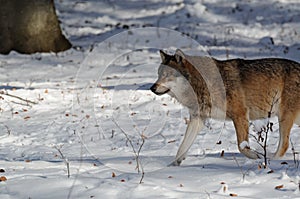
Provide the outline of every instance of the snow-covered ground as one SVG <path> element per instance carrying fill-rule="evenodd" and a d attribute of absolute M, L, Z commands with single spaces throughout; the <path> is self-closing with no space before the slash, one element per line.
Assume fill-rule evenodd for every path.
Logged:
<path fill-rule="evenodd" d="M 0 128 L 0 175 L 8 180 L 0 182 L 0 198 L 51 198 L 221 198 L 233 196 L 244 198 L 299 198 L 300 175 L 299 170 L 299 158 L 290 147 L 285 157 L 281 160 L 270 160 L 267 169 L 261 168 L 263 160 L 249 160 L 238 152 L 233 124 L 229 122 L 211 121 L 207 124 L 208 128 L 199 134 L 186 159 L 180 167 L 168 167 L 175 155 L 185 130 L 188 111 L 173 99 L 167 96 L 158 97 L 149 91 L 149 87 L 157 79 L 157 69 L 160 61 L 158 49 L 163 49 L 173 53 L 177 47 L 190 54 L 209 55 L 221 59 L 237 58 L 280 57 L 300 61 L 300 3 L 296 0 L 271 0 L 267 1 L 253 0 L 244 1 L 210 0 L 195 1 L 170 0 L 128 1 L 96 0 L 84 1 L 56 0 L 56 7 L 64 33 L 74 45 L 73 49 L 57 54 L 43 54 L 23 55 L 13 52 L 6 56 L 0 55 L 0 93 Z M 278 126 L 274 117 L 275 127 L 268 140 L 268 151 L 273 153 L 276 148 L 278 137 Z M 300 128 L 295 125 L 292 130 L 291 137 L 295 152 L 300 152 Z M 260 146 L 252 139 L 250 145 L 260 150 Z M 255 132 L 251 126 L 251 133 L 256 136 Z"/>

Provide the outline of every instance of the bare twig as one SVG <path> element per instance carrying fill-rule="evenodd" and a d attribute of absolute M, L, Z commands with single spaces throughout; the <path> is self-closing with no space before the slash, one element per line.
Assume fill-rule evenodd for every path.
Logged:
<path fill-rule="evenodd" d="M 138 172 L 138 173 L 142 173 L 142 175 L 139 183 L 141 184 L 143 182 L 144 176 L 145 174 L 144 169 L 141 163 L 140 162 L 140 153 L 143 146 L 145 142 L 145 136 L 141 135 L 142 143 L 139 147 L 138 151 L 135 150 L 137 149 L 135 149 L 132 141 L 128 135 L 120 126 L 113 118 L 112 120 L 115 124 L 121 131 L 126 138 L 127 143 L 129 143 L 133 151 L 135 157 L 136 163 L 136 168 Z"/>
<path fill-rule="evenodd" d="M 211 196 L 209 192 L 205 190 L 206 195 L 207 193 L 207 198 L 210 199 L 211 199 Z"/>
<path fill-rule="evenodd" d="M 259 145 L 263 150 L 263 152 L 262 153 L 256 152 L 265 158 L 264 159 L 264 168 L 267 168 L 268 163 L 267 150 L 268 133 L 271 132 L 273 132 L 273 126 L 274 124 L 269 120 L 271 119 L 274 107 L 279 101 L 279 98 L 276 97 L 278 92 L 276 92 L 273 97 L 272 101 L 270 105 L 270 109 L 268 112 L 268 120 L 266 125 L 257 132 L 258 136 L 259 137 L 257 137 L 253 135 L 254 138 Z M 264 132 L 264 138 L 262 135 Z"/>
<path fill-rule="evenodd" d="M 236 157 L 235 156 L 234 154 L 233 157 L 238 167 L 239 167 L 242 174 L 242 180 L 244 181 L 246 176 L 249 172 L 254 166 L 254 165 L 251 167 L 250 167 L 245 171 L 241 165 L 239 163 Z"/>
<path fill-rule="evenodd" d="M 262 128 L 261 131 L 258 132 L 258 138 L 254 136 L 253 136 L 256 140 L 257 142 L 261 147 L 263 149 L 263 153 L 256 152 L 259 154 L 262 156 L 263 156 L 264 160 L 264 168 L 267 168 L 268 163 L 267 150 L 267 146 L 268 134 L 271 130 L 272 133 L 272 129 L 273 123 L 272 124 L 269 120 L 266 126 L 267 127 Z M 262 134 L 263 132 L 265 135 L 265 136 L 263 139 Z"/>
<path fill-rule="evenodd" d="M 136 166 L 139 174 L 140 172 L 139 157 L 139 155 L 136 151 L 133 144 L 131 139 L 130 139 L 128 135 L 120 126 L 113 118 L 113 121 L 118 128 L 119 128 L 126 138 L 127 141 L 130 145 L 132 149 L 135 156 L 137 166 Z"/>
<path fill-rule="evenodd" d="M 68 167 L 70 167 L 68 159 L 64 156 L 60 148 L 59 148 L 55 146 L 55 149 L 57 149 L 61 156 L 61 157 L 64 161 L 67 167 L 67 175 L 69 179 L 70 176 L 70 168 Z"/>
<path fill-rule="evenodd" d="M 126 138 L 127 142 L 129 143 L 133 150 L 134 154 L 136 158 L 137 167 L 138 171 L 138 173 L 140 172 L 139 169 L 139 161 L 137 157 L 138 157 L 138 155 L 135 149 L 131 139 L 130 139 L 128 135 L 119 125 L 120 124 L 116 124 L 118 123 L 113 119 L 113 121 L 118 128 L 119 128 Z"/>
<path fill-rule="evenodd" d="M 142 184 L 143 183 L 144 175 L 145 177 L 145 172 L 143 171 L 142 170 L 142 174 L 139 184 Z"/>
<path fill-rule="evenodd" d="M 246 171 L 245 173 L 242 167 L 241 167 L 237 160 L 235 156 L 233 156 L 234 159 L 238 167 L 239 167 L 242 174 L 242 177 L 243 181 L 244 181 L 246 173 Z"/>
<path fill-rule="evenodd" d="M 294 163 L 296 168 L 298 169 L 299 167 L 300 162 L 299 161 L 299 152 L 295 151 L 295 148 L 293 143 L 291 139 L 290 138 L 290 142 L 292 147 L 291 151 L 292 149 Z M 299 187 L 300 189 L 300 185 L 299 183 Z"/>
<path fill-rule="evenodd" d="M 0 91 L 0 95 L 5 95 L 10 97 L 15 98 L 19 100 L 23 101 L 27 103 L 27 105 L 30 104 L 37 104 L 37 102 L 31 101 L 15 95 L 9 94 L 8 92 Z"/>
<path fill-rule="evenodd" d="M 143 146 L 145 142 L 145 140 L 143 136 L 141 136 L 142 138 L 142 143 L 139 148 L 138 153 L 138 158 L 140 155 L 140 153 Z M 141 184 L 143 182 L 144 176 L 145 174 L 144 169 L 142 165 L 139 166 L 141 166 L 142 174 L 141 178 L 139 183 Z"/>
<path fill-rule="evenodd" d="M 10 128 L 6 125 L 4 125 L 7 130 L 8 135 L 12 134 L 11 133 L 11 132 Z"/>
<path fill-rule="evenodd" d="M 11 101 L 10 100 L 11 103 L 16 104 L 23 106 L 33 107 L 29 104 L 27 102 L 26 104 L 21 102 Z"/>

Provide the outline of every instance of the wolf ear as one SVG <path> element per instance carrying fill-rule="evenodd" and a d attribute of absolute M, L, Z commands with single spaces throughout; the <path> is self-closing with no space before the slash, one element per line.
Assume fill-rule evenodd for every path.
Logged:
<path fill-rule="evenodd" d="M 179 49 L 177 49 L 174 56 L 175 56 L 175 58 L 177 62 L 178 63 L 182 62 L 182 59 L 185 58 L 185 54 Z"/>
<path fill-rule="evenodd" d="M 160 54 L 161 58 L 163 64 L 164 63 L 169 55 L 164 52 L 165 51 L 160 50 L 160 52 L 159 50 Z"/>

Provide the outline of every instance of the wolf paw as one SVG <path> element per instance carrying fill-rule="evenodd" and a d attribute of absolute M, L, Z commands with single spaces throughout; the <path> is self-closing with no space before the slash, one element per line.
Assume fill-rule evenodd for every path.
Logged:
<path fill-rule="evenodd" d="M 251 159 L 261 159 L 261 157 L 259 153 L 251 149 L 248 142 L 247 141 L 243 141 L 243 142 L 239 144 L 239 148 L 240 152 L 246 156 L 247 157 Z"/>
<path fill-rule="evenodd" d="M 168 165 L 169 167 L 172 166 L 180 166 L 180 165 L 182 161 L 178 161 L 176 160 L 174 161 Z"/>
<path fill-rule="evenodd" d="M 245 149 L 241 150 L 241 153 L 245 155 L 247 157 L 251 159 L 261 159 L 263 158 L 261 154 L 249 148 L 243 148 Z"/>

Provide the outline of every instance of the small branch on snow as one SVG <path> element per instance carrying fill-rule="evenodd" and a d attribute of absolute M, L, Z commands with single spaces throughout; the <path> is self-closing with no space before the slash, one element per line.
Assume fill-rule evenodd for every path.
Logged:
<path fill-rule="evenodd" d="M 66 163 L 67 169 L 67 175 L 69 179 L 70 176 L 70 167 L 69 169 L 70 165 L 68 159 L 64 156 L 61 150 L 61 149 L 56 146 L 55 145 L 55 149 L 60 153 L 62 160 L 63 158 L 65 165 Z"/>
<path fill-rule="evenodd" d="M 141 135 L 142 139 L 142 143 L 139 148 L 138 152 L 137 156 L 138 155 L 139 158 L 140 154 L 140 153 L 143 146 L 145 142 L 145 138 L 142 136 Z M 145 173 L 142 165 L 139 166 L 141 166 L 142 174 L 141 178 L 139 183 L 142 184 L 144 177 Z"/>
<path fill-rule="evenodd" d="M 254 138 L 259 145 L 263 150 L 263 152 L 261 153 L 256 152 L 264 158 L 264 168 L 267 168 L 268 164 L 267 150 L 267 146 L 268 136 L 271 131 L 272 134 L 273 130 L 273 126 L 274 124 L 269 120 L 271 119 L 274 107 L 279 101 L 280 98 L 276 98 L 278 91 L 274 94 L 272 101 L 270 105 L 270 110 L 268 111 L 268 115 L 267 120 L 268 118 L 267 124 L 257 132 L 258 136 L 257 137 L 253 135 Z M 264 133 L 264 137 L 262 136 Z"/>
<path fill-rule="evenodd" d="M 139 174 L 141 171 L 142 175 L 139 183 L 141 184 L 143 182 L 144 176 L 145 174 L 144 169 L 140 162 L 140 153 L 143 146 L 145 142 L 145 136 L 143 135 L 141 135 L 142 143 L 139 148 L 138 151 L 136 151 L 133 144 L 131 139 L 130 139 L 128 135 L 120 126 L 113 118 L 112 120 L 118 128 L 119 128 L 126 138 L 127 143 L 129 143 L 133 151 L 135 157 L 136 163 L 136 168 Z"/>
<path fill-rule="evenodd" d="M 240 169 L 242 176 L 242 180 L 244 181 L 246 176 L 253 167 L 253 166 L 248 168 L 246 171 L 245 171 L 241 165 L 239 163 L 235 155 L 233 155 L 233 158 L 237 165 Z"/>
<path fill-rule="evenodd" d="M 10 135 L 11 133 L 11 129 L 6 125 L 4 125 L 7 130 L 7 134 Z"/>
<path fill-rule="evenodd" d="M 140 173 L 139 167 L 140 169 L 139 162 L 139 155 L 136 151 L 133 144 L 131 139 L 130 139 L 128 135 L 119 125 L 120 124 L 116 124 L 118 123 L 113 119 L 113 121 L 118 128 L 119 128 L 126 138 L 127 141 L 130 145 L 133 151 L 136 158 L 136 162 L 137 166 L 136 166 L 138 170 L 138 173 Z"/>
<path fill-rule="evenodd" d="M 244 182 L 245 179 L 245 175 L 246 177 L 247 171 L 246 173 L 240 165 L 238 161 L 234 155 L 233 157 L 234 159 L 238 167 L 239 167 L 242 174 L 242 179 Z"/>
<path fill-rule="evenodd" d="M 15 95 L 9 94 L 8 92 L 0 91 L 0 95 L 4 95 L 14 98 L 18 99 L 18 100 L 26 102 L 28 104 L 23 104 L 21 105 L 25 105 L 29 106 L 29 104 L 37 104 L 37 102 L 31 101 Z M 15 101 L 14 103 L 16 103 Z"/>
<path fill-rule="evenodd" d="M 295 151 L 295 148 L 293 143 L 291 139 L 290 138 L 291 147 L 292 145 L 291 151 L 292 149 L 294 163 L 296 168 L 298 169 L 299 167 L 300 162 L 299 161 L 299 152 Z M 300 188 L 300 182 L 299 184 L 299 190 Z"/>

